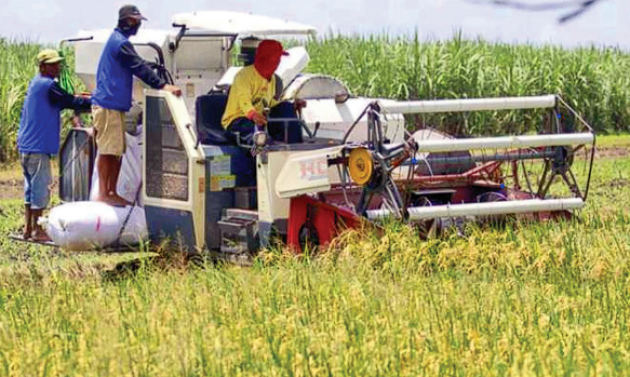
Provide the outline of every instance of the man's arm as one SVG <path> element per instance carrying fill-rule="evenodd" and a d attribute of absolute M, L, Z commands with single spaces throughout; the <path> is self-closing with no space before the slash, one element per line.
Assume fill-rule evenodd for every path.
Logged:
<path fill-rule="evenodd" d="M 182 92 L 178 87 L 167 84 L 166 81 L 159 77 L 137 53 L 131 43 L 128 41 L 121 46 L 120 55 L 124 66 L 128 67 L 136 77 L 140 78 L 144 82 L 151 87 L 155 89 L 159 89 L 168 91 L 177 96 L 181 96 Z"/>
<path fill-rule="evenodd" d="M 80 96 L 74 96 L 68 93 L 64 90 L 55 82 L 51 87 L 49 91 L 49 98 L 52 104 L 62 109 L 73 109 L 79 111 L 89 111 L 91 108 L 91 100 L 88 98 Z"/>
<path fill-rule="evenodd" d="M 126 42 L 121 46 L 120 53 L 120 57 L 123 65 L 131 70 L 134 76 L 139 78 L 149 86 L 155 89 L 161 89 L 166 85 L 166 81 L 159 77 L 140 56 L 139 56 L 130 42 Z"/>

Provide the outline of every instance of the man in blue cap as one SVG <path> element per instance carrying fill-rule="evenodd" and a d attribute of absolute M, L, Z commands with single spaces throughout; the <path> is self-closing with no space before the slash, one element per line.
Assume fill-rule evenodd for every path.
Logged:
<path fill-rule="evenodd" d="M 39 72 L 29 84 L 22 112 L 18 134 L 17 141 L 25 184 L 25 225 L 23 235 L 24 239 L 32 238 L 36 241 L 50 241 L 49 237 L 37 223 L 38 219 L 49 204 L 52 176 L 50 163 L 51 157 L 58 153 L 60 142 L 60 110 L 65 109 L 73 109 L 77 111 L 89 111 L 91 104 L 90 98 L 70 95 L 61 88 L 55 80 L 59 76 L 62 57 L 54 50 L 43 50 L 38 54 Z"/>
<path fill-rule="evenodd" d="M 99 193 L 97 200 L 116 206 L 124 206 L 130 204 L 116 193 L 116 188 L 122 162 L 121 158 L 125 149 L 124 122 L 124 116 L 132 106 L 133 75 L 137 77 L 152 88 L 166 90 L 180 97 L 182 91 L 174 86 L 168 85 L 166 81 L 155 73 L 150 67 L 137 53 L 129 40 L 131 36 L 136 35 L 144 18 L 136 6 L 132 5 L 125 5 L 119 11 L 118 25 L 112 33 L 103 50 L 98 66 L 96 78 L 96 88 L 92 96 L 93 104 L 92 111 L 96 133 L 96 142 L 99 153 L 97 162 L 99 177 Z"/>

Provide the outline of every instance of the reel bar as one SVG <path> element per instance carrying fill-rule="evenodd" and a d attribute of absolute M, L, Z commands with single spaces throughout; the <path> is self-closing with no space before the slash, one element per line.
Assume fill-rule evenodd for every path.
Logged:
<path fill-rule="evenodd" d="M 415 101 L 388 103 L 379 103 L 379 107 L 384 111 L 390 113 L 412 114 L 425 113 L 459 112 L 476 111 L 509 110 L 545 108 L 551 108 L 556 106 L 558 98 L 554 95 L 547 95 L 545 96 L 517 97 L 485 98 L 479 99 L 432 100 L 426 101 Z"/>
<path fill-rule="evenodd" d="M 501 162 L 506 162 L 554 158 L 556 155 L 556 151 L 552 150 L 540 152 L 513 152 L 499 153 L 490 155 L 486 154 L 482 155 L 460 156 L 445 157 L 437 156 L 433 156 L 425 160 L 431 164 L 447 164 L 466 163 L 473 162 L 471 163 Z M 403 166 L 418 165 L 418 162 L 414 163 L 408 161 L 400 165 Z"/>
<path fill-rule="evenodd" d="M 455 204 L 442 205 L 423 207 L 414 207 L 408 208 L 409 220 L 414 221 L 442 218 L 472 216 L 478 216 L 501 215 L 561 211 L 582 209 L 585 204 L 583 200 L 579 198 L 570 198 L 566 199 L 549 199 L 545 200 L 537 199 L 499 202 L 481 203 Z M 381 220 L 389 217 L 393 214 L 387 210 L 372 210 L 367 212 L 367 215 L 370 220 Z"/>
<path fill-rule="evenodd" d="M 594 143 L 594 134 L 586 132 L 584 133 L 554 134 L 538 135 L 512 136 L 462 139 L 442 140 L 424 140 L 418 142 L 418 153 L 429 152 L 446 152 L 465 151 L 477 149 L 524 148 L 532 148 L 554 146 L 562 146 L 588 144 Z"/>

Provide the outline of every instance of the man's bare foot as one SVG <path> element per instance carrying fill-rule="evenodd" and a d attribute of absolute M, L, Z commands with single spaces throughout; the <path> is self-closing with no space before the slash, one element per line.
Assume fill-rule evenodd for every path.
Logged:
<path fill-rule="evenodd" d="M 52 242 L 52 239 L 42 230 L 36 230 L 33 235 L 32 240 L 38 242 Z"/>
<path fill-rule="evenodd" d="M 23 239 L 26 240 L 30 239 L 32 237 L 32 233 L 31 229 L 25 229 L 23 232 Z"/>

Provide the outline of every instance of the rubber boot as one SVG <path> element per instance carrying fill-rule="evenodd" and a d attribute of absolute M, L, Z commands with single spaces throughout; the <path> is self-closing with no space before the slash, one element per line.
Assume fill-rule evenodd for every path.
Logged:
<path fill-rule="evenodd" d="M 37 224 L 38 219 L 43 215 L 43 209 L 39 209 L 37 210 L 31 210 L 31 215 L 33 223 L 32 227 L 34 231 L 33 234 L 33 240 L 39 242 L 49 242 L 53 241 L 50 238 L 39 224 Z"/>
<path fill-rule="evenodd" d="M 23 234 L 23 239 L 27 240 L 31 238 L 32 234 L 32 221 L 30 204 L 25 204 L 25 222 Z"/>

